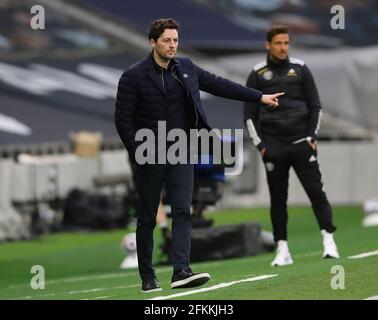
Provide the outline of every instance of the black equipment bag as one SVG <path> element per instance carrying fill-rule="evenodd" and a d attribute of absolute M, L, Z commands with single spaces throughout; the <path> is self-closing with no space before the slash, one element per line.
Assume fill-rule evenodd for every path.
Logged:
<path fill-rule="evenodd" d="M 64 208 L 63 228 L 100 230 L 125 227 L 127 224 L 128 216 L 124 209 L 124 205 L 120 201 L 115 201 L 112 197 L 104 195 L 89 194 L 89 193 L 74 189 L 69 194 L 66 200 Z"/>
<path fill-rule="evenodd" d="M 274 250 L 275 246 L 272 236 L 266 237 L 267 232 L 262 231 L 260 223 L 254 222 L 242 224 L 225 225 L 217 227 L 192 229 L 191 250 L 191 262 L 214 260 L 250 256 Z M 161 247 L 163 253 L 167 255 L 169 264 L 172 260 L 172 239 L 168 236 Z"/>
<path fill-rule="evenodd" d="M 265 250 L 260 240 L 261 227 L 259 223 L 251 222 L 252 223 L 219 226 L 219 227 L 210 228 L 192 229 L 191 262 L 231 258 L 255 255 L 265 251 Z"/>

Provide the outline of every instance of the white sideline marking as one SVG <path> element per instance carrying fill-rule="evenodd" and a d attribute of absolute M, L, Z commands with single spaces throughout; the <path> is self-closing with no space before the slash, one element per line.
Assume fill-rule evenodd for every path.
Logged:
<path fill-rule="evenodd" d="M 114 296 L 112 295 L 110 296 L 102 296 L 90 298 L 80 299 L 81 300 L 96 300 L 110 298 Z"/>
<path fill-rule="evenodd" d="M 369 297 L 365 299 L 363 300 L 378 300 L 378 295 L 376 296 Z"/>
<path fill-rule="evenodd" d="M 352 256 L 347 257 L 350 259 L 356 259 L 363 258 L 371 256 L 378 255 L 378 250 L 374 250 L 376 251 L 372 251 L 356 255 Z"/>
<path fill-rule="evenodd" d="M 46 294 L 36 295 L 32 296 L 28 296 L 12 298 L 9 300 L 23 300 L 35 298 L 50 297 L 56 296 L 59 295 L 71 295 L 85 293 L 89 293 L 94 292 L 107 290 L 122 289 L 135 287 L 139 287 L 141 285 L 139 284 L 132 284 L 134 285 L 119 286 L 115 287 L 103 288 L 96 288 L 84 290 L 71 291 L 67 292 L 50 293 Z"/>
<path fill-rule="evenodd" d="M 62 283 L 78 282 L 83 281 L 102 279 L 106 279 L 131 276 L 135 276 L 139 274 L 140 273 L 134 272 L 126 272 L 124 273 L 120 272 L 118 273 L 111 273 L 107 274 L 95 275 L 83 277 L 84 276 L 73 277 L 61 278 L 63 279 L 49 280 L 45 281 L 45 284 L 48 285 Z M 30 288 L 30 284 L 17 284 L 19 285 L 14 285 L 8 286 L 8 289 L 13 289 L 22 287 L 26 287 Z"/>
<path fill-rule="evenodd" d="M 139 273 L 137 272 L 120 272 L 116 273 L 113 273 L 96 275 L 88 276 L 82 277 L 84 276 L 70 277 L 60 279 L 52 280 L 45 281 L 45 284 L 48 285 L 62 283 L 78 282 L 83 281 L 102 279 L 119 278 L 139 275 Z M 8 286 L 8 289 L 11 289 L 23 287 L 30 287 L 30 284 L 20 284 L 18 285 L 14 285 Z M 157 272 L 161 272 L 172 271 L 172 267 L 168 268 L 162 268 Z"/>
<path fill-rule="evenodd" d="M 136 276 L 140 274 L 136 271 L 130 272 L 126 271 L 122 272 L 103 274 L 86 276 L 82 276 L 70 277 L 52 280 L 45 281 L 46 285 L 62 283 L 66 283 L 84 281 L 101 279 L 118 278 L 132 276 Z M 160 268 L 156 268 L 156 273 L 167 272 L 172 272 L 172 267 L 164 267 Z M 11 285 L 6 288 L 13 289 L 17 288 L 24 287 L 30 288 L 30 284 L 18 284 L 14 285 Z M 201 263 L 201 267 L 221 265 L 219 262 L 209 262 L 207 263 Z"/>
<path fill-rule="evenodd" d="M 150 300 L 162 300 L 179 297 L 205 292 L 227 287 L 232 286 L 232 285 L 244 282 L 250 282 L 257 281 L 277 276 L 279 274 L 274 274 L 272 275 L 264 275 L 246 279 L 234 281 L 226 283 L 220 283 L 220 284 L 205 288 L 198 289 L 170 295 L 164 296 L 160 296 L 149 299 Z"/>

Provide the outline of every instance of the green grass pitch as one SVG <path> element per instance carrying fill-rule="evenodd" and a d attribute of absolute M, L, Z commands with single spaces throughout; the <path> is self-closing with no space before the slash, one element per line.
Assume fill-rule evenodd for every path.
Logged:
<path fill-rule="evenodd" d="M 288 299 L 363 299 L 378 295 L 378 255 L 357 259 L 348 259 L 353 255 L 378 250 L 378 227 L 363 228 L 361 224 L 363 213 L 360 207 L 334 207 L 334 222 L 338 229 L 335 236 L 341 256 L 339 260 L 329 259 L 322 259 L 322 245 L 321 236 L 311 209 L 303 207 L 296 207 L 289 210 L 289 246 L 294 261 L 293 265 L 282 267 L 271 267 L 270 263 L 274 257 L 274 252 L 241 258 L 193 263 L 192 270 L 209 272 L 213 278 L 203 288 L 213 287 L 218 284 L 241 280 L 262 275 L 276 274 L 278 276 L 254 282 L 240 282 L 227 287 L 205 292 L 196 292 L 190 295 L 177 297 L 173 299 L 223 300 Z M 116 230 L 108 232 L 82 233 L 65 233 L 46 235 L 32 241 L 6 243 L 0 244 L 0 299 L 27 299 L 52 300 L 63 299 L 73 300 L 86 299 L 147 299 L 190 291 L 201 288 L 170 290 L 171 269 L 170 265 L 157 265 L 156 271 L 163 291 L 145 294 L 140 293 L 140 281 L 137 270 L 120 270 L 119 266 L 124 256 L 120 248 L 120 241 L 124 234 L 134 230 L 130 228 L 126 230 Z M 230 210 L 208 214 L 215 219 L 217 225 L 257 221 L 261 223 L 264 230 L 270 230 L 269 209 L 265 208 Z M 33 265 L 43 265 L 45 272 L 45 289 L 33 290 L 30 285 L 33 275 L 31 269 Z M 331 268 L 337 264 L 345 269 L 345 289 L 332 289 L 331 280 L 336 274 L 331 273 Z M 161 240 L 159 230 L 156 230 L 154 259 L 157 264 L 163 260 L 157 248 Z"/>

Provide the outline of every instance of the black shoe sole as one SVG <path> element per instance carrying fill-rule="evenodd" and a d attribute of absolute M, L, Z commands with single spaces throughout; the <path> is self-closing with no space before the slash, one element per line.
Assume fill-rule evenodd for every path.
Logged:
<path fill-rule="evenodd" d="M 186 279 L 175 281 L 171 283 L 171 287 L 172 289 L 185 288 L 191 288 L 200 286 L 206 283 L 210 280 L 210 275 L 206 273 L 205 274 L 201 274 L 190 277 Z"/>

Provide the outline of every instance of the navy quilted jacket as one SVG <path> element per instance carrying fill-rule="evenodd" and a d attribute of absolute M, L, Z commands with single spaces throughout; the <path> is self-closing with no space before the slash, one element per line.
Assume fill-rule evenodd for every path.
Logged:
<path fill-rule="evenodd" d="M 162 80 L 157 71 L 151 53 L 149 56 L 127 68 L 119 80 L 115 114 L 115 122 L 118 133 L 132 160 L 139 142 L 135 142 L 135 135 L 137 130 L 143 128 L 147 128 L 157 132 L 158 122 L 164 120 L 166 104 L 166 95 Z M 172 69 L 187 91 L 188 97 L 194 109 L 196 117 L 196 129 L 205 128 L 210 129 L 200 100 L 200 90 L 210 93 L 214 95 L 237 100 L 249 102 L 257 102 L 261 100 L 262 92 L 241 85 L 223 78 L 217 76 L 202 69 L 187 58 L 174 58 L 175 65 Z"/>

